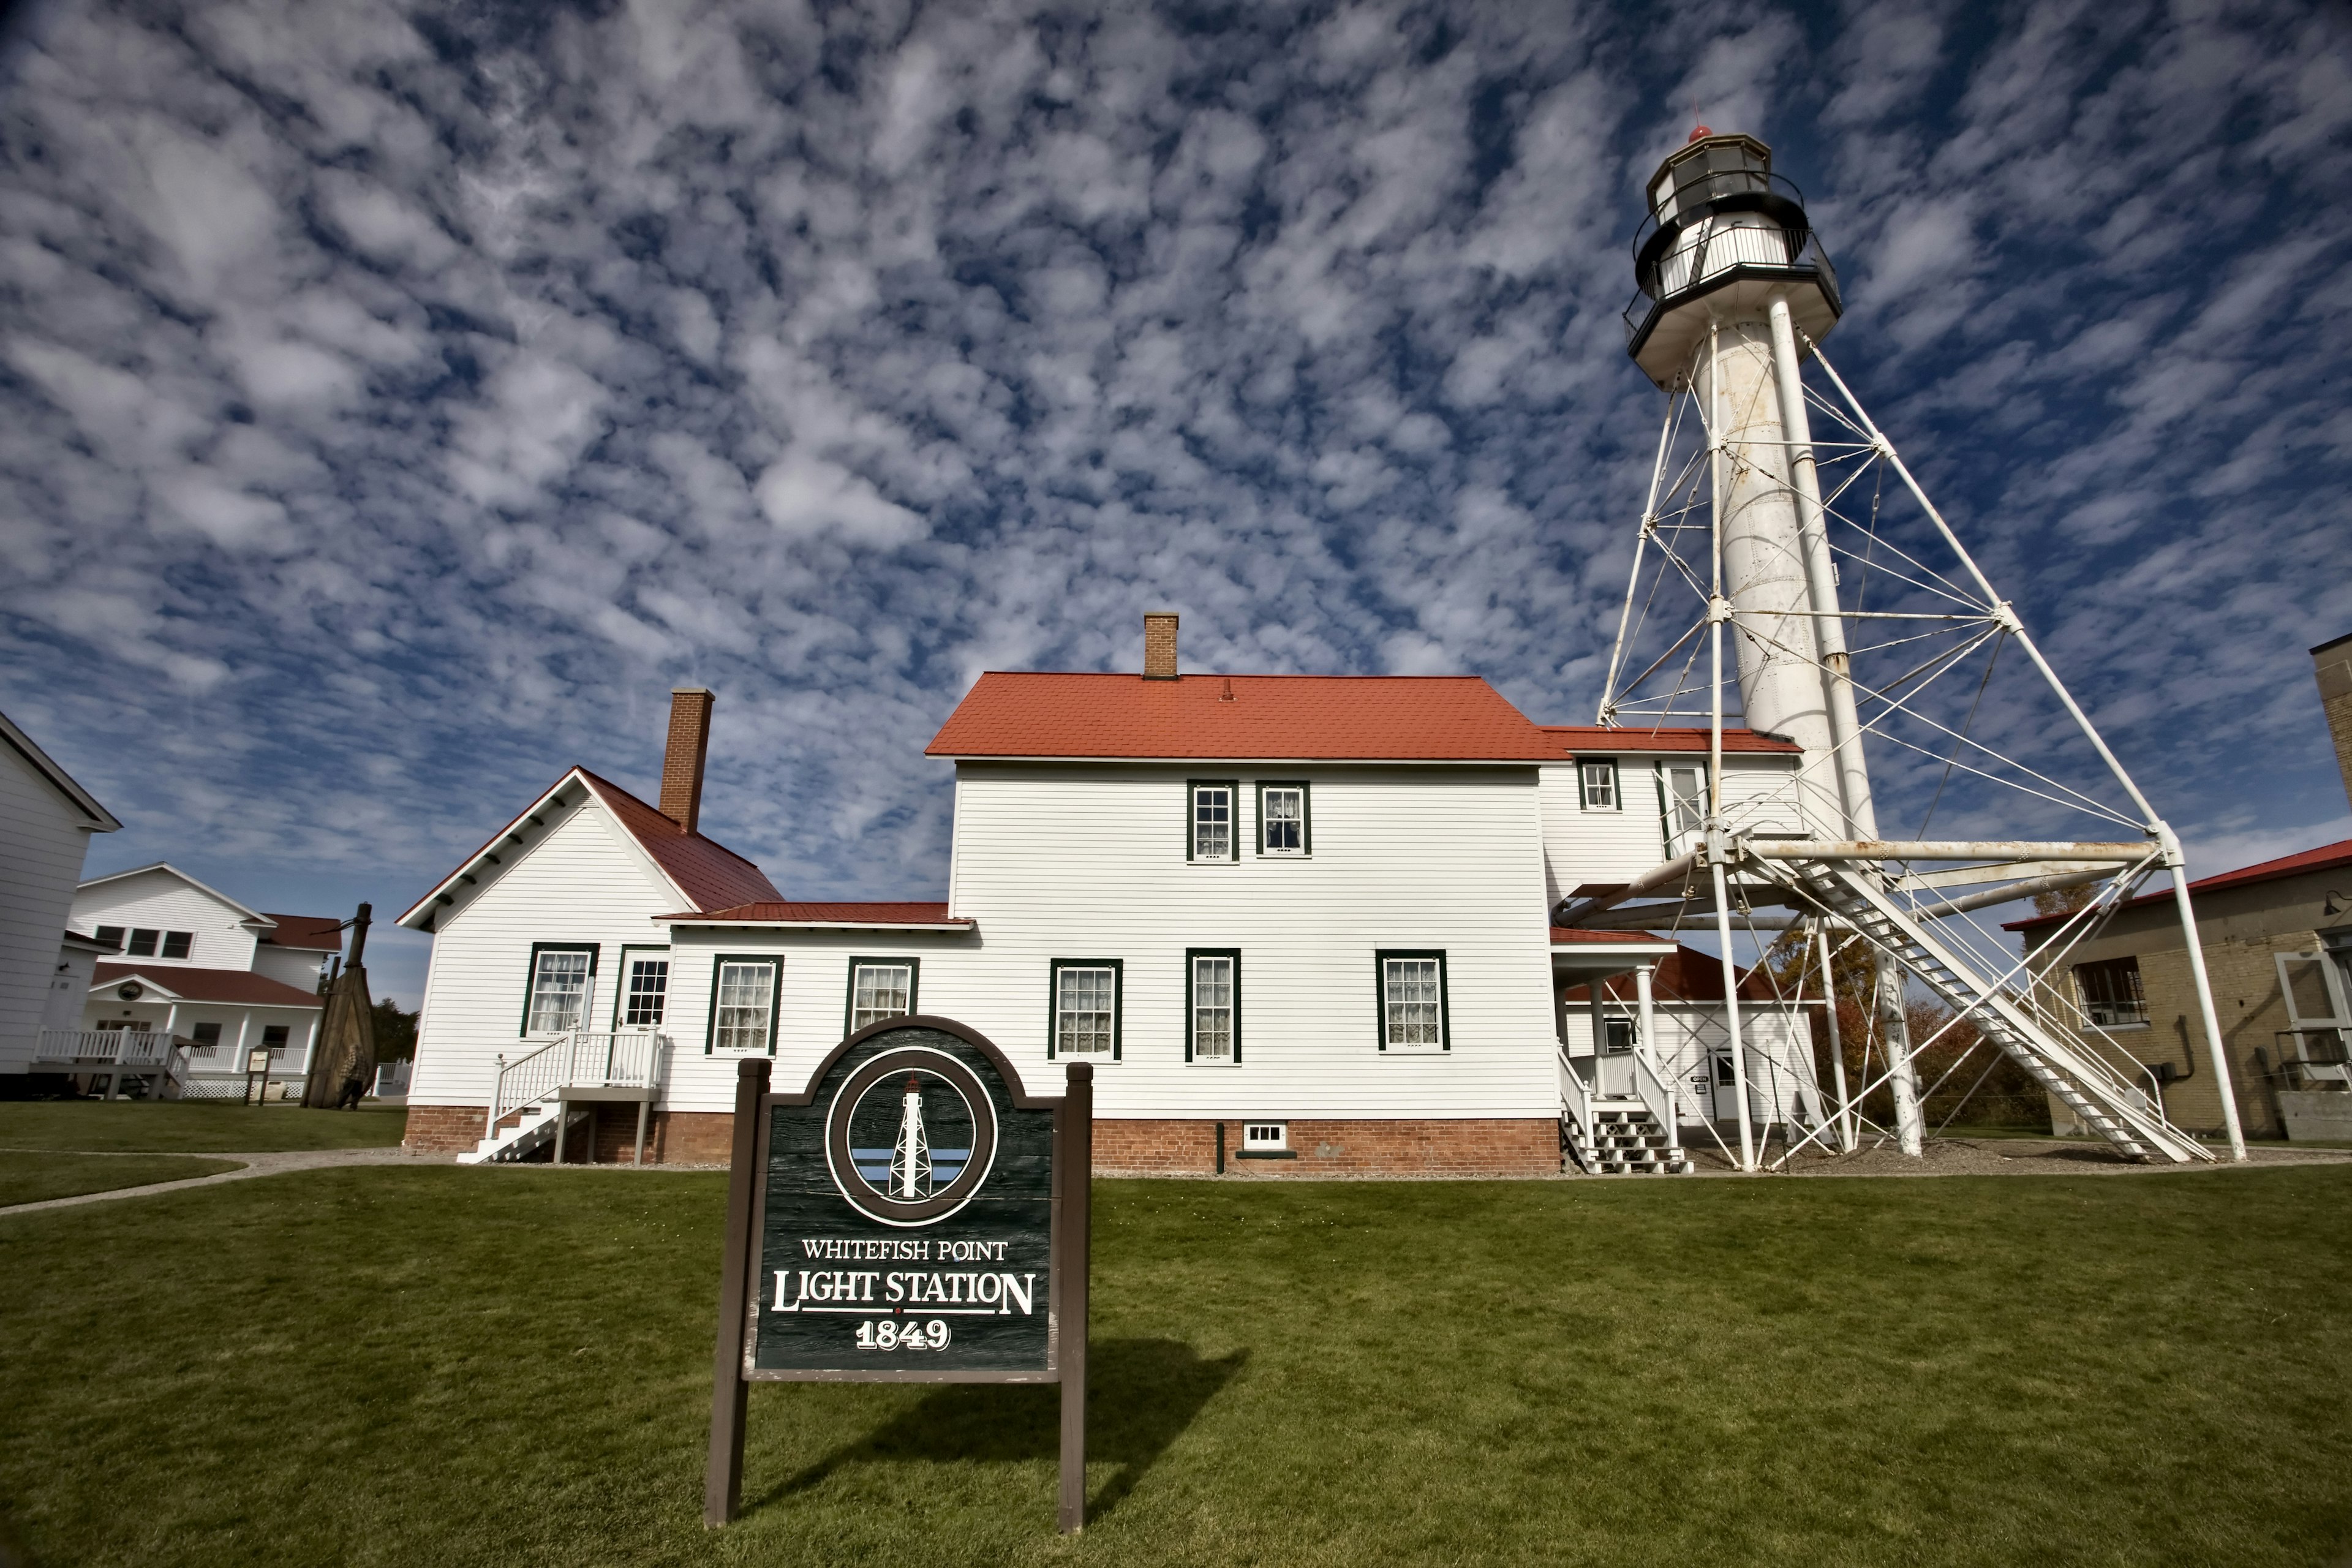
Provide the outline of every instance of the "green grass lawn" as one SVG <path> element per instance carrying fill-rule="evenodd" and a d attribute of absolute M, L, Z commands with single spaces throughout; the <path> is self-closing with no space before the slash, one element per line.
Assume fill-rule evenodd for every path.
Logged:
<path fill-rule="evenodd" d="M 0 1151 L 0 1207 L 211 1174 L 240 1168 L 237 1162 L 169 1155 L 86 1155 Z"/>
<path fill-rule="evenodd" d="M 253 1152 L 397 1146 L 405 1128 L 404 1108 L 335 1111 L 197 1101 L 0 1101 L 0 1150 L 121 1151 L 184 1152 Z"/>
<path fill-rule="evenodd" d="M 1 1221 L 0 1494 L 14 1544 L 37 1563 L 462 1564 L 1469 1563 L 1585 1564 L 2321 1564 L 2352 1550 L 2352 1355 L 2335 1321 L 2352 1284 L 2352 1171 L 2315 1168 L 2137 1178 L 1466 1184 L 1102 1183 L 1098 1185 L 1090 1528 L 1075 1542 L 1054 1536 L 1055 1390 L 762 1384 L 751 1394 L 743 1521 L 716 1534 L 699 1528 L 720 1176 L 434 1167 L 341 1169 Z"/>

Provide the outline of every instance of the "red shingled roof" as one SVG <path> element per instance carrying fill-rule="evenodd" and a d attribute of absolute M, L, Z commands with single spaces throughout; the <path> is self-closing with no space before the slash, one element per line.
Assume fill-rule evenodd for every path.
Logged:
<path fill-rule="evenodd" d="M 266 944 L 308 951 L 340 952 L 344 945 L 338 917 L 298 915 L 266 912 L 263 917 L 276 922 L 275 929 L 259 932 L 259 941 Z"/>
<path fill-rule="evenodd" d="M 238 1005 L 320 1008 L 324 1001 L 316 994 L 251 972 L 193 967 L 158 966 L 143 969 L 134 963 L 100 962 L 94 965 L 93 988 L 132 978 L 187 1001 Z"/>
<path fill-rule="evenodd" d="M 690 911 L 662 918 L 675 921 L 761 924 L 930 925 L 950 924 L 969 927 L 977 923 L 968 919 L 950 919 L 945 902 L 908 901 L 854 902 L 814 902 L 763 900 L 724 909 Z"/>
<path fill-rule="evenodd" d="M 2352 867 L 2352 840 L 2345 840 L 2189 882 L 2188 891 L 2193 896 L 2308 873 Z M 2067 920 L 2065 911 L 2004 922 L 2004 930 L 2022 931 Z M 2174 895 L 2168 888 L 2161 891 L 2142 895 L 2125 901 L 2119 908 L 2131 909 L 2171 900 Z"/>
<path fill-rule="evenodd" d="M 1538 762 L 1561 759 L 1560 748 L 1481 678 L 1190 675 L 1172 680 L 1149 680 L 1132 674 L 991 672 L 982 675 L 926 749 L 929 755 L 973 757 L 1026 757 Z"/>
<path fill-rule="evenodd" d="M 756 865 L 701 835 L 683 833 L 674 821 L 617 785 L 576 765 L 539 798 L 544 799 L 560 792 L 575 773 L 698 909 L 720 908 L 782 897 Z M 497 844 L 515 832 L 538 805 L 537 801 L 459 862 L 458 868 L 397 918 L 400 924 L 414 919 Z"/>
<path fill-rule="evenodd" d="M 701 910 L 778 899 L 782 896 L 755 864 L 698 833 L 687 835 L 673 820 L 625 790 L 583 769 L 575 769 L 612 810 L 615 817 Z"/>
<path fill-rule="evenodd" d="M 1660 752 L 1706 752 L 1710 750 L 1708 729 L 1685 727 L 1655 729 L 1547 725 L 1538 727 L 1548 735 L 1559 738 L 1569 753 L 1588 753 L 1597 755 Z M 1801 746 L 1769 732 L 1727 727 L 1722 740 L 1725 752 L 1801 755 Z"/>

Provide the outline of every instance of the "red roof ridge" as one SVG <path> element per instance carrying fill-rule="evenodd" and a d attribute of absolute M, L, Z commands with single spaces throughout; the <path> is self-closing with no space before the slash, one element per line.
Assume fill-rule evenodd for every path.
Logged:
<path fill-rule="evenodd" d="M 2333 843 L 2190 881 L 2187 885 L 2189 893 L 2213 892 L 2352 864 L 2352 838 Z M 2003 930 L 2022 931 L 2066 920 L 2074 910 L 2035 915 L 2003 923 Z M 2136 896 L 2117 906 L 2118 910 L 2137 908 L 2171 900 L 2173 894 L 2169 887 L 2160 891 Z"/>
<path fill-rule="evenodd" d="M 961 757 L 1082 758 L 1112 761 L 1246 759 L 1346 762 L 1539 762 L 1558 760 L 1556 745 L 1481 676 L 1194 675 L 1166 681 L 1122 672 L 990 671 L 977 679 L 925 750 L 927 755 Z"/>

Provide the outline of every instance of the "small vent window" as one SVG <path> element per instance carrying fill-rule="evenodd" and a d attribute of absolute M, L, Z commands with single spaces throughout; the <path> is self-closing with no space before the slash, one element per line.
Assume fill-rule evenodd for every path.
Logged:
<path fill-rule="evenodd" d="M 1286 1148 L 1286 1123 L 1260 1122 L 1244 1124 L 1244 1148 L 1247 1151 L 1276 1151 Z"/>

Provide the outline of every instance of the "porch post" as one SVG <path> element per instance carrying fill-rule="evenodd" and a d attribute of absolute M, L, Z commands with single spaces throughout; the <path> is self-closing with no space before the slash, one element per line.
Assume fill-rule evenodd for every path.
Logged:
<path fill-rule="evenodd" d="M 1603 1057 L 1606 1035 L 1603 984 L 1607 976 L 1597 973 L 1591 977 L 1588 984 L 1590 1021 L 1592 1034 L 1593 1084 L 1596 1096 L 1606 1093 L 1603 1081 Z"/>
<path fill-rule="evenodd" d="M 1634 970 L 1637 1002 L 1637 1048 L 1667 1091 L 1669 1115 L 1675 1117 L 1676 1125 L 1661 1129 L 1678 1141 L 1678 1112 L 1677 1095 L 1674 1085 L 1660 1069 L 1654 1037 L 1654 961 L 1645 960 L 1637 963 Z"/>

